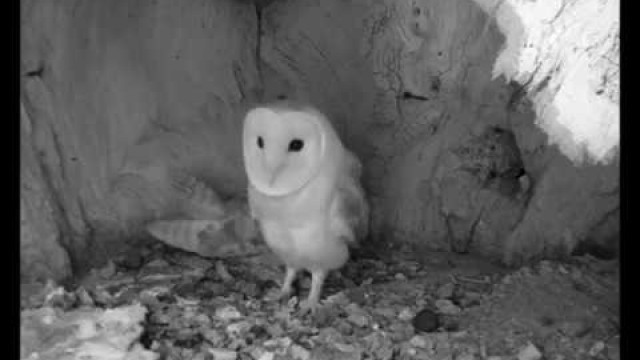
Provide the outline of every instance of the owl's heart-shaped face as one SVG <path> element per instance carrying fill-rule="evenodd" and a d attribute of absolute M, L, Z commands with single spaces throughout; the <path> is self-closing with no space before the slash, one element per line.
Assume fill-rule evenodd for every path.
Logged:
<path fill-rule="evenodd" d="M 250 111 L 245 118 L 243 134 L 243 151 L 245 166 L 250 183 L 259 191 L 269 196 L 281 196 L 295 192 L 306 185 L 317 173 L 324 155 L 325 139 L 324 131 L 317 118 L 313 113 L 296 110 L 277 110 L 266 108 L 257 108 Z"/>

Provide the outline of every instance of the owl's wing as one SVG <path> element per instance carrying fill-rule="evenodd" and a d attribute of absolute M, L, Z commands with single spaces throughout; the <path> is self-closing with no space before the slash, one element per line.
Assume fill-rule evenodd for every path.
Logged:
<path fill-rule="evenodd" d="M 257 220 L 259 217 L 259 199 L 257 199 L 257 196 L 253 187 L 254 186 L 249 185 L 248 190 L 247 197 L 250 216 L 252 219 Z"/>
<path fill-rule="evenodd" d="M 360 162 L 355 155 L 345 149 L 345 157 L 344 166 L 338 182 L 337 196 L 331 210 L 332 223 L 335 231 L 349 242 L 354 244 L 363 239 L 368 235 L 369 225 L 369 207 L 363 190 L 360 184 L 360 178 L 362 167 Z"/>

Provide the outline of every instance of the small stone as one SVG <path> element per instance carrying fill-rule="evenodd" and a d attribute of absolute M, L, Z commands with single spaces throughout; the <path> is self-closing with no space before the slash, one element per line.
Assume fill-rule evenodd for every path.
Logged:
<path fill-rule="evenodd" d="M 348 314 L 347 320 L 353 324 L 360 327 L 366 327 L 369 323 L 369 317 L 367 312 L 355 303 L 351 303 L 344 309 Z"/>
<path fill-rule="evenodd" d="M 478 305 L 480 304 L 482 296 L 482 294 L 474 292 L 468 292 L 464 294 L 464 297 L 460 298 L 459 301 L 460 306 L 466 308 Z"/>
<path fill-rule="evenodd" d="M 44 302 L 44 306 L 55 307 L 60 308 L 66 310 L 71 308 L 76 302 L 76 297 L 74 293 L 67 293 L 63 287 L 58 287 L 46 294 Z"/>
<path fill-rule="evenodd" d="M 435 305 L 438 309 L 439 312 L 446 315 L 456 315 L 460 313 L 461 309 L 450 301 L 451 300 L 442 299 L 438 299 L 440 300 L 436 300 Z"/>
<path fill-rule="evenodd" d="M 290 346 L 292 342 L 292 340 L 288 337 L 285 337 L 281 338 L 277 338 L 268 340 L 263 343 L 263 346 L 267 347 L 276 348 L 286 348 Z"/>
<path fill-rule="evenodd" d="M 251 324 L 248 322 L 246 322 L 242 321 L 244 322 L 239 322 L 233 323 L 228 325 L 226 329 L 227 333 L 234 336 L 238 336 L 242 334 L 247 333 L 251 327 Z"/>
<path fill-rule="evenodd" d="M 194 321 L 198 323 L 201 326 L 208 326 L 211 324 L 211 320 L 208 315 L 203 313 L 200 313 L 194 316 Z"/>
<path fill-rule="evenodd" d="M 222 344 L 224 342 L 225 338 L 224 334 L 216 330 L 212 329 L 206 329 L 202 334 L 202 336 L 214 346 L 218 346 Z"/>
<path fill-rule="evenodd" d="M 353 327 L 349 322 L 345 321 L 339 321 L 333 326 L 335 326 L 335 330 L 336 330 L 342 334 L 347 335 L 352 335 L 354 331 Z"/>
<path fill-rule="evenodd" d="M 364 290 L 358 288 L 352 289 L 346 292 L 340 292 L 329 296 L 325 299 L 324 303 L 328 305 L 342 306 L 346 306 L 350 302 L 359 303 L 358 299 L 359 300 L 364 301 L 365 293 L 364 295 Z"/>
<path fill-rule="evenodd" d="M 394 274 L 396 275 L 394 276 L 396 280 L 401 281 L 406 281 L 407 279 L 407 277 L 405 275 L 401 273 L 396 273 L 398 274 Z"/>
<path fill-rule="evenodd" d="M 260 360 L 274 360 L 275 358 L 275 354 L 272 352 L 265 352 L 257 359 Z"/>
<path fill-rule="evenodd" d="M 390 334 L 391 338 L 395 341 L 399 342 L 404 341 L 410 338 L 413 334 L 410 324 L 397 322 L 392 324 L 388 327 Z"/>
<path fill-rule="evenodd" d="M 603 351 L 605 347 L 605 343 L 602 341 L 597 341 L 591 348 L 589 351 L 589 355 L 593 357 L 597 356 L 599 354 Z"/>
<path fill-rule="evenodd" d="M 433 344 L 430 338 L 418 335 L 414 335 L 409 341 L 410 344 L 415 347 L 425 349 L 431 349 L 433 348 Z"/>
<path fill-rule="evenodd" d="M 333 343 L 333 346 L 340 351 L 346 353 L 352 353 L 356 351 L 357 351 L 357 349 L 354 345 L 341 343 L 337 342 L 339 343 Z"/>
<path fill-rule="evenodd" d="M 432 311 L 427 309 L 424 309 L 417 314 L 412 320 L 412 324 L 416 332 L 432 332 L 436 330 L 439 326 L 440 321 L 438 315 Z"/>
<path fill-rule="evenodd" d="M 367 316 L 365 314 L 353 313 L 346 317 L 348 321 L 357 326 L 361 327 L 365 327 L 369 324 L 369 320 Z"/>
<path fill-rule="evenodd" d="M 232 350 L 217 348 L 211 348 L 207 350 L 209 351 L 208 352 L 213 355 L 214 360 L 236 360 L 237 358 L 237 352 Z"/>
<path fill-rule="evenodd" d="M 573 337 L 577 337 L 580 338 L 584 336 L 591 330 L 592 326 L 586 321 L 566 321 L 561 323 L 559 327 L 560 331 L 566 335 Z"/>
<path fill-rule="evenodd" d="M 380 333 L 372 333 L 362 338 L 368 348 L 373 354 L 376 359 L 386 360 L 390 360 L 393 358 L 394 354 L 393 344 L 390 338 Z"/>
<path fill-rule="evenodd" d="M 531 344 L 533 343 L 528 343 L 528 345 L 521 350 L 520 351 L 517 356 L 517 360 L 540 360 L 542 357 L 542 355 L 535 345 Z"/>
<path fill-rule="evenodd" d="M 216 309 L 215 314 L 216 317 L 224 321 L 228 321 L 238 319 L 242 317 L 242 315 L 235 307 L 231 306 L 227 306 L 220 308 Z"/>
<path fill-rule="evenodd" d="M 408 321 L 414 318 L 415 317 L 415 313 L 410 309 L 408 308 L 404 308 L 406 309 L 401 310 L 398 316 L 398 319 L 402 321 Z"/>
<path fill-rule="evenodd" d="M 455 288 L 455 284 L 451 283 L 447 283 L 440 287 L 436 292 L 436 294 L 439 299 L 448 299 L 452 297 L 454 293 Z"/>
<path fill-rule="evenodd" d="M 96 305 L 93 299 L 86 289 L 82 287 L 80 287 L 75 291 L 77 298 L 78 302 L 83 306 L 88 306 L 92 307 Z"/>
<path fill-rule="evenodd" d="M 293 344 L 290 348 L 290 354 L 293 360 L 308 360 L 312 357 L 310 351 L 297 344 Z"/>

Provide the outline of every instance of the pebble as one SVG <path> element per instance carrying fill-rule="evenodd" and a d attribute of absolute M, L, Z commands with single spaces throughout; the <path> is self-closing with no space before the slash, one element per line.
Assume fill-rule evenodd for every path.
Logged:
<path fill-rule="evenodd" d="M 407 280 L 407 278 L 404 274 L 400 273 L 396 273 L 398 274 L 395 274 L 395 279 L 399 281 L 403 281 Z"/>
<path fill-rule="evenodd" d="M 517 358 L 519 360 L 539 360 L 542 358 L 542 354 L 540 352 L 536 347 L 536 346 L 531 343 L 530 343 L 525 347 L 518 353 Z"/>
<path fill-rule="evenodd" d="M 446 315 L 456 315 L 460 313 L 461 309 L 450 301 L 451 300 L 442 299 L 438 299 L 440 300 L 436 300 L 435 305 L 438 309 L 439 312 Z"/>
<path fill-rule="evenodd" d="M 293 344 L 290 348 L 290 352 L 291 356 L 294 360 L 308 360 L 312 357 L 310 351 L 297 344 Z"/>
<path fill-rule="evenodd" d="M 451 283 L 447 283 L 447 284 L 442 285 L 436 292 L 437 297 L 440 299 L 448 299 L 452 297 L 454 293 L 455 288 L 455 284 Z"/>
<path fill-rule="evenodd" d="M 235 323 L 229 324 L 226 329 L 227 333 L 236 336 L 248 332 L 252 325 L 248 322 L 237 322 Z"/>
<path fill-rule="evenodd" d="M 593 357 L 597 356 L 599 354 L 603 351 L 605 347 L 605 343 L 602 341 L 597 341 L 591 348 L 589 351 L 589 355 Z"/>
<path fill-rule="evenodd" d="M 282 337 L 284 338 L 280 338 L 272 339 L 268 340 L 263 343 L 263 346 L 267 347 L 278 348 L 285 348 L 289 347 L 292 343 L 292 342 L 291 338 L 287 337 Z"/>
<path fill-rule="evenodd" d="M 348 305 L 345 309 L 349 315 L 348 314 L 347 320 L 353 324 L 360 327 L 365 327 L 369 324 L 369 320 L 367 312 L 356 304 L 353 303 Z"/>
<path fill-rule="evenodd" d="M 414 335 L 409 341 L 410 344 L 415 347 L 425 349 L 429 349 L 433 348 L 433 344 L 432 339 L 422 336 L 418 335 Z"/>
<path fill-rule="evenodd" d="M 220 308 L 216 309 L 215 314 L 216 317 L 224 321 L 227 321 L 237 319 L 242 317 L 241 313 L 234 307 L 232 306 L 225 306 Z"/>
<path fill-rule="evenodd" d="M 231 350 L 216 348 L 211 348 L 207 350 L 209 351 L 208 352 L 213 355 L 214 360 L 236 360 L 238 355 L 237 352 Z"/>
<path fill-rule="evenodd" d="M 86 306 L 95 306 L 94 300 L 93 299 L 86 289 L 85 290 L 82 286 L 75 291 L 78 300 L 81 305 Z"/>
<path fill-rule="evenodd" d="M 566 321 L 561 323 L 559 327 L 562 332 L 567 335 L 573 337 L 577 337 L 579 338 L 584 336 L 591 330 L 591 326 L 588 322 L 584 321 Z"/>
<path fill-rule="evenodd" d="M 409 308 L 405 308 L 399 313 L 398 318 L 399 320 L 404 321 L 408 321 L 414 318 L 415 317 L 415 313 L 410 309 Z"/>
<path fill-rule="evenodd" d="M 275 358 L 275 354 L 272 352 L 265 352 L 257 359 L 260 360 L 274 360 Z"/>
<path fill-rule="evenodd" d="M 432 311 L 427 309 L 424 309 L 417 314 L 412 320 L 412 324 L 416 332 L 432 332 L 436 330 L 439 326 L 440 321 L 438 315 Z"/>
<path fill-rule="evenodd" d="M 362 327 L 366 327 L 369 323 L 369 321 L 366 315 L 360 314 L 350 314 L 347 319 L 348 321 L 357 326 Z"/>
<path fill-rule="evenodd" d="M 203 337 L 215 346 L 216 345 L 222 344 L 225 338 L 224 334 L 223 334 L 216 330 L 212 329 L 209 329 L 202 332 Z"/>

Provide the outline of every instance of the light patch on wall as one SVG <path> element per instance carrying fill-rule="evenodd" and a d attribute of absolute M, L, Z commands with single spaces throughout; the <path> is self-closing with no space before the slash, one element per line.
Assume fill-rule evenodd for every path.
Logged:
<path fill-rule="evenodd" d="M 505 44 L 494 65 L 493 78 L 503 75 L 507 81 L 513 80 L 526 85 L 528 93 L 537 114 L 537 124 L 549 135 L 549 142 L 558 145 L 561 151 L 576 163 L 591 162 L 606 164 L 613 159 L 619 150 L 619 2 L 615 0 L 550 0 L 540 1 L 518 0 L 473 0 L 494 19 L 506 38 Z"/>

